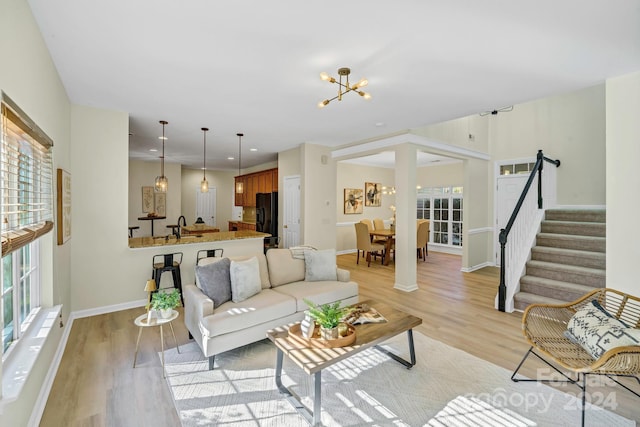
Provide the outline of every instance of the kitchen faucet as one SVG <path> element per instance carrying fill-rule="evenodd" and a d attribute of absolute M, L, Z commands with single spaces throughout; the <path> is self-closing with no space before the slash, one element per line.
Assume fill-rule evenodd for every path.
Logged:
<path fill-rule="evenodd" d="M 177 223 L 177 227 L 178 228 L 174 229 L 174 233 L 177 239 L 180 239 L 181 231 L 180 233 L 181 223 L 181 219 L 182 221 L 182 225 L 184 226 L 188 225 L 186 223 L 186 219 L 184 215 L 181 215 L 178 219 Z"/>

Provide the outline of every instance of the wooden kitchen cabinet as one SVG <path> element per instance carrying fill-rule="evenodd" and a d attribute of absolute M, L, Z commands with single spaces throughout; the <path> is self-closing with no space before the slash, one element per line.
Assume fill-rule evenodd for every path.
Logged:
<path fill-rule="evenodd" d="M 235 206 L 255 207 L 256 195 L 258 193 L 268 193 L 278 191 L 278 168 L 267 170 L 239 176 L 235 177 L 235 185 L 239 182 L 243 182 L 243 193 L 235 193 Z"/>

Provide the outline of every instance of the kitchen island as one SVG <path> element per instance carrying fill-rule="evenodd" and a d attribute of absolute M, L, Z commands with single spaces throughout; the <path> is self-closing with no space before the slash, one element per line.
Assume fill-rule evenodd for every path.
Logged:
<path fill-rule="evenodd" d="M 151 278 L 153 256 L 181 252 L 183 256 L 181 267 L 181 277 L 183 285 L 189 283 L 195 283 L 195 266 L 198 251 L 216 249 L 220 248 L 224 250 L 223 256 L 236 256 L 245 255 L 249 256 L 264 252 L 264 237 L 270 237 L 270 234 L 247 230 L 240 231 L 204 233 L 200 235 L 187 235 L 177 239 L 174 235 L 153 237 L 148 236 L 128 238 L 130 260 L 137 266 L 131 278 L 133 283 L 140 283 L 141 294 L 147 279 Z M 160 287 L 173 287 L 171 275 L 167 273 L 162 275 Z"/>
<path fill-rule="evenodd" d="M 261 239 L 272 236 L 270 234 L 248 230 L 240 230 L 238 231 L 216 232 L 204 232 L 201 234 L 196 234 L 192 233 L 182 236 L 178 239 L 175 235 L 171 235 L 154 237 L 149 236 L 129 238 L 129 249 L 164 246 L 183 245 L 189 244 L 218 242 L 249 239 Z"/>

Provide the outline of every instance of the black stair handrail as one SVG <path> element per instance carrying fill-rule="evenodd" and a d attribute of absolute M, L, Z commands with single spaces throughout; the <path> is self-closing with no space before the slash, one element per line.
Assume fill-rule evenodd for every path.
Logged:
<path fill-rule="evenodd" d="M 542 150 L 538 150 L 536 162 L 533 169 L 510 217 L 505 228 L 501 229 L 499 235 L 499 241 L 501 249 L 500 258 L 500 280 L 498 296 L 498 308 L 501 313 L 505 311 L 506 290 L 505 275 L 505 248 L 508 236 L 522 206 L 535 177 L 536 171 L 538 174 L 538 209 L 543 209 L 542 186 L 542 174 L 544 161 L 554 164 L 559 167 L 561 163 L 560 160 L 554 160 L 544 156 Z"/>

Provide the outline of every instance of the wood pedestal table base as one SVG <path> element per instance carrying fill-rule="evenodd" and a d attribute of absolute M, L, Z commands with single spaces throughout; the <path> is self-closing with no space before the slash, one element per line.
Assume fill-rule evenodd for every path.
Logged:
<path fill-rule="evenodd" d="M 350 346 L 335 348 L 319 348 L 315 346 L 310 346 L 299 338 L 288 333 L 289 325 L 274 329 L 267 332 L 267 336 L 277 347 L 275 379 L 278 388 L 311 425 L 315 426 L 320 424 L 321 414 L 321 374 L 322 370 L 342 360 L 371 347 L 375 347 L 410 369 L 416 362 L 412 329 L 422 323 L 422 319 L 395 309 L 386 304 L 370 300 L 361 302 L 374 308 L 388 320 L 383 323 L 373 323 L 356 326 L 356 342 Z M 281 381 L 283 361 L 285 355 L 306 373 L 314 376 L 313 409 L 309 409 L 303 405 L 299 396 L 289 388 L 284 386 Z M 403 332 L 407 332 L 410 357 L 408 361 L 377 345 Z"/>

